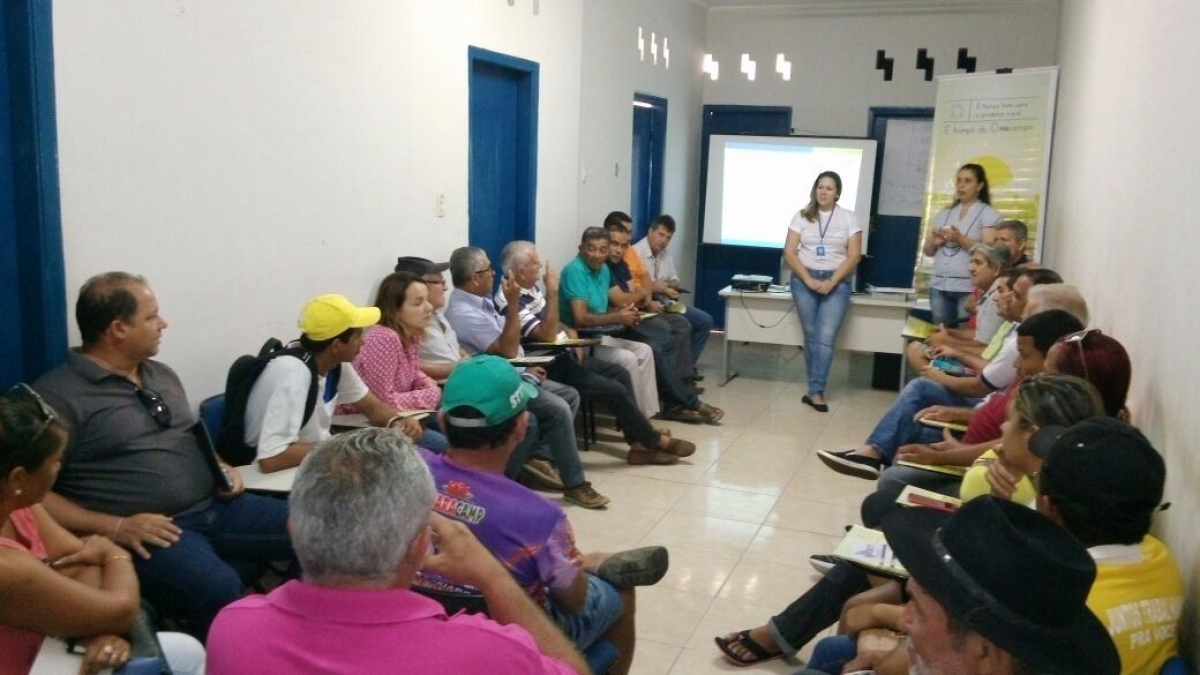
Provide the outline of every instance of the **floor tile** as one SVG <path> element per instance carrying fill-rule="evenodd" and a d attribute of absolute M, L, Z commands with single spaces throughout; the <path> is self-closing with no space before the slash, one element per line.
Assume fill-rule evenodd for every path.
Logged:
<path fill-rule="evenodd" d="M 771 511 L 777 499 L 774 495 L 751 493 L 745 491 L 712 487 L 696 486 L 689 489 L 673 507 L 672 512 L 703 515 L 756 524 L 761 524 Z"/>
<path fill-rule="evenodd" d="M 669 548 L 670 556 L 670 567 L 666 575 L 656 586 L 702 595 L 716 596 L 742 557 L 740 553 L 720 553 L 671 544 Z"/>
<path fill-rule="evenodd" d="M 664 644 L 682 647 L 687 641 L 704 615 L 713 599 L 709 596 L 689 593 L 658 587 L 644 587 L 637 590 L 637 600 L 636 628 L 638 638 Z"/>
<path fill-rule="evenodd" d="M 643 545 L 661 544 L 670 546 L 674 545 L 726 554 L 739 554 L 743 552 L 759 530 L 759 525 L 712 517 L 668 512 L 643 539 Z"/>

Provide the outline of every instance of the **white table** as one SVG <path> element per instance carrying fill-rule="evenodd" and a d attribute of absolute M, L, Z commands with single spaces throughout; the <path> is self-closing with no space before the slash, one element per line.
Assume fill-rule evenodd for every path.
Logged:
<path fill-rule="evenodd" d="M 750 342 L 790 346 L 803 346 L 804 336 L 791 294 L 787 291 L 772 291 L 757 293 L 736 291 L 727 286 L 718 293 L 726 303 L 725 332 L 721 386 L 738 375 L 731 371 L 731 353 L 734 342 Z M 864 295 L 855 295 L 838 338 L 837 348 L 854 351 L 903 354 L 904 341 L 901 335 L 909 311 L 916 303 L 876 300 Z"/>

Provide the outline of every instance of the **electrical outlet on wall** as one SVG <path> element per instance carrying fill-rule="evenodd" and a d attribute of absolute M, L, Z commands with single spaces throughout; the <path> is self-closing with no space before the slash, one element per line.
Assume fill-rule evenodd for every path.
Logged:
<path fill-rule="evenodd" d="M 445 193 L 438 193 L 436 197 L 436 202 L 435 213 L 437 218 L 444 218 L 446 214 L 446 207 L 447 197 Z"/>

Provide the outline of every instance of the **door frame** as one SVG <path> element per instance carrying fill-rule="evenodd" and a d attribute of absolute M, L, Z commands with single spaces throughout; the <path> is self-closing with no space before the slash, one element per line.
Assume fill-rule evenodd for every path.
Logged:
<path fill-rule="evenodd" d="M 536 230 L 536 212 L 538 149 L 539 64 L 533 61 L 469 45 L 468 50 L 468 97 L 475 95 L 476 64 L 486 64 L 521 73 L 519 96 L 521 104 L 518 114 L 518 152 L 527 170 L 520 173 L 517 180 L 526 183 L 519 187 L 517 197 L 518 221 L 518 238 L 535 242 Z M 471 187 L 473 162 L 471 156 L 470 130 L 468 130 L 468 222 L 470 223 L 475 206 Z M 468 125 L 470 129 L 470 101 L 468 101 Z M 471 231 L 468 223 L 468 237 Z"/>
<path fill-rule="evenodd" d="M 635 171 L 631 171 L 631 215 L 634 227 L 633 241 L 637 241 L 644 237 L 653 219 L 662 214 L 664 166 L 665 160 L 666 130 L 668 118 L 668 99 L 646 93 L 634 92 L 633 124 L 636 129 L 638 122 L 638 109 L 647 110 L 650 127 L 648 136 L 650 146 L 649 153 L 651 161 L 649 168 L 645 167 L 634 161 L 631 165 L 639 168 Z M 649 190 L 644 199 L 639 198 L 642 187 Z M 652 107 L 636 106 L 638 102 L 646 104 Z M 633 151 L 635 157 L 638 149 L 635 144 Z"/>

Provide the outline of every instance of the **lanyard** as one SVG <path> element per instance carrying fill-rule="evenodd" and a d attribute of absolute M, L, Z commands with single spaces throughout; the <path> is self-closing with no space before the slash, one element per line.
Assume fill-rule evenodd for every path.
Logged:
<path fill-rule="evenodd" d="M 831 209 L 829 216 L 823 227 L 820 224 L 820 213 L 818 210 L 817 216 L 819 235 L 822 245 L 823 243 L 827 232 L 830 226 L 837 205 L 835 203 Z"/>

